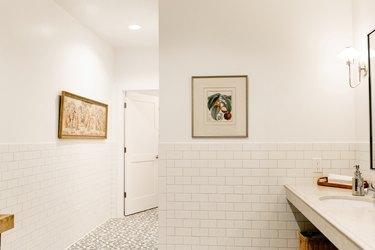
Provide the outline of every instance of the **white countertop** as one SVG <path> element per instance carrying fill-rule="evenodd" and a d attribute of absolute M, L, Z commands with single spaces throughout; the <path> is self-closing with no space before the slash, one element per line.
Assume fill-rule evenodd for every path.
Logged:
<path fill-rule="evenodd" d="M 340 249 L 346 249 L 350 250 L 357 249 L 367 249 L 365 250 L 375 249 L 375 206 L 368 208 L 344 206 L 340 207 L 335 207 L 324 204 L 319 198 L 323 196 L 347 196 L 352 197 L 351 190 L 320 186 L 312 183 L 310 184 L 285 185 L 288 200 L 328 238 Z M 373 201 L 372 192 L 371 194 L 361 198 Z"/>

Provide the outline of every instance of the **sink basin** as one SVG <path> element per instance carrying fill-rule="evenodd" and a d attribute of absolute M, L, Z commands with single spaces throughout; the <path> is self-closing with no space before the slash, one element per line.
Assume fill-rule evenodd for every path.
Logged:
<path fill-rule="evenodd" d="M 348 196 L 324 196 L 319 198 L 322 203 L 329 206 L 343 208 L 375 208 L 375 201 L 364 197 Z"/>

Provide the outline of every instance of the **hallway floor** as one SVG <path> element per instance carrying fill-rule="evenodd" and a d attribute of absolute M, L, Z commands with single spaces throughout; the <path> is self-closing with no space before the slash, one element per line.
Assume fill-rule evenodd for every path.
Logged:
<path fill-rule="evenodd" d="M 90 249 L 91 250 L 134 250 L 141 249 L 154 250 L 158 249 L 158 211 L 156 208 L 122 218 L 114 218 L 109 220 L 91 232 L 83 238 L 71 246 L 68 250 Z"/>

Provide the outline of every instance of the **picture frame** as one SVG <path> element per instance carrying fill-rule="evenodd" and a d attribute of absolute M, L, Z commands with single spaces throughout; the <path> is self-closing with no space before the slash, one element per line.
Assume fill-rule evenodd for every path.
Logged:
<path fill-rule="evenodd" d="M 231 76 L 192 76 L 192 138 L 248 138 L 248 75 L 233 75 Z"/>
<path fill-rule="evenodd" d="M 108 115 L 108 105 L 74 94 L 62 90 L 60 104 L 58 138 L 63 139 L 107 139 Z"/>

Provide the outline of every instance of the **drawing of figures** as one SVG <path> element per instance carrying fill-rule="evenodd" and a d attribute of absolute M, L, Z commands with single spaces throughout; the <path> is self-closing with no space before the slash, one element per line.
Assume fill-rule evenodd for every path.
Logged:
<path fill-rule="evenodd" d="M 74 103 L 70 102 L 68 102 L 64 111 L 65 111 L 64 122 L 67 128 L 74 128 L 75 114 L 76 113 L 75 111 L 76 107 L 75 107 Z"/>
<path fill-rule="evenodd" d="M 62 98 L 60 119 L 59 138 L 81 137 L 98 138 L 106 138 L 107 130 L 106 126 L 107 122 L 107 105 L 103 104 L 81 97 L 71 94 L 67 92 L 63 92 L 62 95 L 65 98 Z"/>

